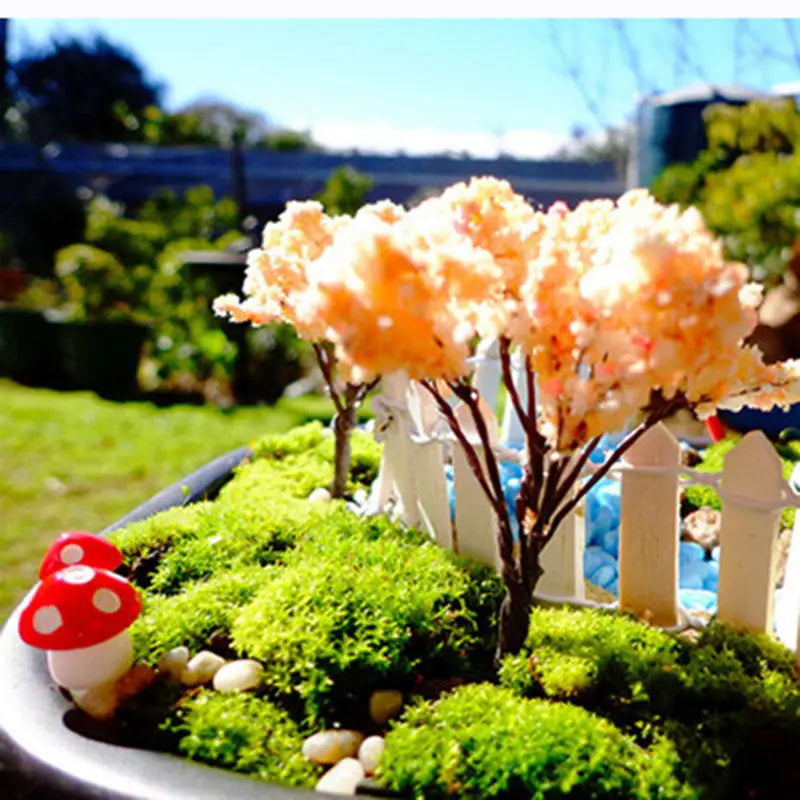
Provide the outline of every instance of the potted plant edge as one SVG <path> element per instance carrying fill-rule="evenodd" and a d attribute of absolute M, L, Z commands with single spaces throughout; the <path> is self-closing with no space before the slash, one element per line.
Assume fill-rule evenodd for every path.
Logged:
<path fill-rule="evenodd" d="M 256 444 L 250 465 L 212 502 L 177 509 L 115 534 L 129 578 L 149 593 L 138 629 L 138 652 L 156 675 L 142 692 L 173 691 L 166 727 L 190 756 L 283 782 L 312 786 L 327 765 L 317 789 L 354 792 L 368 770 L 358 745 L 385 733 L 374 791 L 392 790 L 406 796 L 791 797 L 800 786 L 795 757 L 798 693 L 793 654 L 770 642 L 711 625 L 693 643 L 614 613 L 538 609 L 535 594 L 542 550 L 573 507 L 644 433 L 678 406 L 711 413 L 717 405 L 773 404 L 793 401 L 798 364 L 763 365 L 757 352 L 740 347 L 755 320 L 758 290 L 746 284 L 741 265 L 726 263 L 697 215 L 656 205 L 644 192 L 537 213 L 505 183 L 483 178 L 456 187 L 408 212 L 387 202 L 364 208 L 352 218 L 326 218 L 318 204 L 291 204 L 279 222 L 266 226 L 263 248 L 251 256 L 243 300 L 220 298 L 216 310 L 258 324 L 288 317 L 317 347 L 320 363 L 338 402 L 332 444 L 317 426 Z M 411 530 L 353 513 L 352 503 L 375 475 L 380 453 L 347 423 L 373 381 L 403 371 L 429 393 L 495 512 L 499 572 L 460 560 Z M 524 435 L 521 479 L 509 510 L 489 415 L 468 375 L 474 334 L 498 339 L 504 384 Z M 161 680 L 181 647 L 216 649 L 219 670 L 242 659 L 256 663 L 256 691 L 228 691 L 186 678 L 192 662 L 182 661 L 176 681 Z M 581 468 L 598 448 L 602 433 L 618 429 L 636 411 L 643 421 L 613 448 L 590 480 L 579 483 Z M 386 718 L 373 714 L 373 697 L 383 691 L 405 698 Z M 157 787 L 138 784 L 113 789 L 129 796 L 161 796 Z M 524 394 L 511 377 L 511 359 L 518 352 L 523 362 Z M 7 626 L 3 647 L 21 647 Z M 316 727 L 329 736 L 324 747 L 311 734 Z M 322 492 L 331 455 L 334 478 Z M 59 629 L 48 610 L 43 629 Z M 246 550 L 259 567 L 244 566 Z M 199 614 L 193 631 L 186 617 Z"/>

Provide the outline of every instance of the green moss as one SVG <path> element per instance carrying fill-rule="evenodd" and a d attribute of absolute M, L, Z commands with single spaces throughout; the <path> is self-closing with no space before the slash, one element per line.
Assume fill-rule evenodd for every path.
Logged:
<path fill-rule="evenodd" d="M 500 682 L 527 697 L 544 696 L 558 698 L 572 698 L 586 707 L 623 708 L 629 713 L 633 703 L 636 707 L 669 704 L 677 689 L 674 671 L 684 649 L 680 641 L 660 630 L 643 624 L 632 617 L 605 610 L 564 608 L 553 609 L 535 608 L 532 613 L 529 635 L 523 653 L 505 659 L 500 670 Z"/>
<path fill-rule="evenodd" d="M 715 622 L 703 630 L 697 645 L 688 645 L 671 635 L 615 613 L 561 609 L 535 609 L 525 651 L 505 659 L 500 668 L 500 682 L 521 696 L 568 699 L 606 718 L 645 745 L 666 736 L 681 756 L 680 774 L 693 785 L 704 786 L 705 798 L 800 797 L 800 777 L 797 744 L 800 739 L 800 691 L 796 678 L 794 655 L 771 637 L 747 635 Z M 771 764 L 770 770 L 757 765 Z"/>
<path fill-rule="evenodd" d="M 294 482 L 296 496 L 307 496 L 311 490 L 319 486 L 326 486 L 331 482 L 334 453 L 334 440 L 332 434 L 317 422 L 297 428 L 288 434 L 265 437 L 255 444 L 253 450 L 255 459 L 267 459 L 281 465 L 284 476 Z M 349 491 L 359 488 L 368 488 L 377 475 L 382 447 L 374 441 L 374 436 L 357 429 L 351 437 L 351 465 Z"/>
<path fill-rule="evenodd" d="M 327 518 L 286 557 L 286 566 L 274 572 L 272 581 L 243 609 L 232 630 L 235 647 L 273 666 L 265 680 L 271 691 L 288 702 L 298 702 L 309 721 L 330 723 L 365 705 L 370 691 L 382 687 L 408 688 L 420 677 L 470 675 L 491 662 L 493 640 L 487 633 L 493 628 L 501 593 L 498 579 L 486 568 L 478 566 L 468 569 L 421 534 L 399 530 L 384 518 L 362 520 L 343 510 Z"/>
<path fill-rule="evenodd" d="M 181 702 L 164 727 L 181 736 L 178 747 L 181 753 L 192 759 L 235 770 L 266 781 L 311 789 L 318 778 L 320 768 L 307 762 L 301 754 L 303 738 L 286 713 L 265 699 L 243 693 L 225 694 L 204 690 Z"/>
<path fill-rule="evenodd" d="M 194 537 L 199 523 L 207 512 L 210 503 L 199 502 L 188 506 L 174 507 L 142 521 L 133 523 L 122 529 L 114 531 L 108 537 L 121 551 L 129 564 L 135 559 L 140 559 L 155 551 L 161 551 L 185 539 Z"/>
<path fill-rule="evenodd" d="M 693 792 L 680 784 L 673 773 L 677 757 L 666 742 L 648 752 L 607 721 L 575 706 L 536 700 L 522 700 L 509 690 L 485 684 L 462 687 L 436 703 L 426 703 L 410 709 L 386 737 L 386 749 L 378 772 L 381 782 L 404 795 L 431 800 L 456 796 L 463 798 L 495 798 L 542 800 L 559 797 L 584 798 L 692 798 Z"/>
<path fill-rule="evenodd" d="M 252 567 L 222 573 L 205 582 L 193 583 L 174 596 L 145 595 L 143 612 L 130 629 L 136 658 L 152 665 L 167 651 L 180 645 L 185 645 L 193 652 L 207 648 L 210 638 L 215 634 L 225 637 L 229 634 L 233 620 L 240 610 L 272 577 L 268 568 Z"/>

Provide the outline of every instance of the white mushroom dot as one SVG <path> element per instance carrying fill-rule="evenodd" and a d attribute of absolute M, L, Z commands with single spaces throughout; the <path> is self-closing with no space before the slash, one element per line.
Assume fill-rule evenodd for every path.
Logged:
<path fill-rule="evenodd" d="M 90 567 L 81 565 L 69 567 L 65 569 L 61 572 L 61 576 L 64 581 L 68 583 L 77 585 L 89 583 L 94 578 L 94 570 Z"/>
<path fill-rule="evenodd" d="M 40 608 L 33 614 L 33 627 L 36 632 L 42 635 L 49 635 L 63 625 L 63 619 L 57 607 L 53 605 L 47 605 Z"/>
<path fill-rule="evenodd" d="M 101 588 L 93 593 L 92 602 L 95 608 L 100 611 L 107 614 L 112 614 L 119 610 L 122 604 L 119 596 L 113 590 L 106 588 Z"/>
<path fill-rule="evenodd" d="M 63 547 L 60 553 L 60 559 L 64 564 L 71 565 L 79 563 L 84 558 L 84 550 L 79 544 L 71 543 Z"/>

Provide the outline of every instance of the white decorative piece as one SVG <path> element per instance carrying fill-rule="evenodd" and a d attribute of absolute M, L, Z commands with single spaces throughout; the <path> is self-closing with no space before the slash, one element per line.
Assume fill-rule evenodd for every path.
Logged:
<path fill-rule="evenodd" d="M 722 480 L 722 521 L 720 535 L 720 567 L 718 587 L 718 619 L 752 632 L 771 632 L 776 572 L 776 546 L 780 516 L 780 506 L 784 491 L 781 463 L 771 443 L 761 431 L 751 431 L 725 456 Z"/>
<path fill-rule="evenodd" d="M 665 627 L 675 626 L 678 621 L 678 560 L 679 503 L 677 467 L 680 461 L 680 445 L 663 423 L 659 423 L 644 434 L 623 456 L 624 463 L 638 469 L 624 471 L 622 475 L 619 556 L 619 604 L 621 609 L 630 610 L 653 624 Z"/>

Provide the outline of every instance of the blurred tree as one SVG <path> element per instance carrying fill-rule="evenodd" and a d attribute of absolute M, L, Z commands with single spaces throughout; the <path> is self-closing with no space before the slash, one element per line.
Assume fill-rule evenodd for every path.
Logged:
<path fill-rule="evenodd" d="M 288 129 L 280 129 L 268 133 L 258 144 L 267 149 L 282 152 L 303 152 L 315 150 L 320 150 L 319 146 L 315 144 L 308 133 L 301 131 L 296 131 Z"/>
<path fill-rule="evenodd" d="M 655 180 L 651 191 L 661 202 L 677 202 L 684 206 L 695 205 L 701 212 L 710 229 L 721 236 L 728 257 L 749 264 L 753 277 L 769 286 L 779 283 L 789 266 L 796 267 L 800 261 L 800 171 L 800 114 L 793 100 L 776 100 L 752 102 L 745 106 L 712 105 L 705 113 L 708 146 L 691 164 L 676 164 L 665 169 Z"/>
<path fill-rule="evenodd" d="M 86 43 L 78 38 L 54 40 L 42 50 L 23 56 L 12 65 L 12 82 L 13 102 L 23 118 L 28 137 L 36 141 L 58 140 L 101 141 L 126 141 L 138 138 L 125 124 L 117 111 L 121 102 L 134 114 L 140 113 L 148 106 L 158 103 L 162 87 L 147 80 L 135 57 L 99 35 Z"/>
<path fill-rule="evenodd" d="M 355 169 L 348 165 L 334 170 L 328 178 L 322 191 L 316 197 L 323 205 L 327 214 L 331 215 L 348 214 L 354 214 L 366 201 L 367 195 L 374 185 L 370 176 Z"/>

